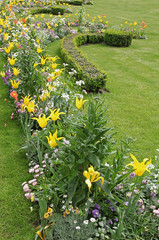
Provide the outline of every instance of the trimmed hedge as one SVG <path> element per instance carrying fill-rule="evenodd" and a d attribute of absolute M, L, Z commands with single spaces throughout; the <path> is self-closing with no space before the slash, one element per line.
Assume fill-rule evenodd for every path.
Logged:
<path fill-rule="evenodd" d="M 61 14 L 62 16 L 64 14 L 66 9 L 62 7 L 49 7 L 51 8 L 45 7 L 47 8 L 37 8 L 31 9 L 31 13 L 32 15 L 42 13 L 47 13 L 55 15 Z"/>
<path fill-rule="evenodd" d="M 71 0 L 73 1 L 61 0 L 56 0 L 56 3 L 59 3 L 64 4 L 62 3 L 67 3 L 71 5 L 82 5 L 83 4 L 83 0 L 73 0 L 75 1 Z"/>
<path fill-rule="evenodd" d="M 106 45 L 118 47 L 129 47 L 131 44 L 133 36 L 132 33 L 122 31 L 110 30 L 106 30 L 104 34 L 104 41 Z"/>
<path fill-rule="evenodd" d="M 69 69 L 73 67 L 76 71 L 77 72 L 76 77 L 85 81 L 85 85 L 82 87 L 88 91 L 95 92 L 96 92 L 100 89 L 105 87 L 106 82 L 107 78 L 107 74 L 103 71 L 98 68 L 92 63 L 88 60 L 86 56 L 80 51 L 78 47 L 84 44 L 89 43 L 97 43 L 102 42 L 104 38 L 103 34 L 99 34 L 93 33 L 95 34 L 82 34 L 72 35 L 72 34 L 65 37 L 61 40 L 61 56 L 65 62 L 69 65 Z"/>

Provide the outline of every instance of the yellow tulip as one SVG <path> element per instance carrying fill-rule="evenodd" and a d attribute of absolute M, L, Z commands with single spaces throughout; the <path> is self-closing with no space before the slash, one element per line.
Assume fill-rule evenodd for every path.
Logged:
<path fill-rule="evenodd" d="M 43 59 L 43 56 L 41 59 L 41 64 L 44 65 L 46 63 L 46 59 Z"/>
<path fill-rule="evenodd" d="M 15 68 L 12 68 L 13 70 L 14 75 L 17 76 L 19 73 L 20 72 L 19 69 Z"/>
<path fill-rule="evenodd" d="M 47 123 L 50 119 L 50 117 L 47 117 L 47 119 L 44 113 L 42 117 L 41 118 L 42 113 L 41 115 L 40 113 L 39 118 L 33 117 L 35 118 L 31 118 L 37 120 L 38 123 L 41 128 L 44 128 L 47 124 Z"/>
<path fill-rule="evenodd" d="M 64 114 L 66 113 L 62 112 L 58 112 L 60 111 L 60 107 L 59 109 L 55 109 L 53 110 L 49 109 L 51 113 L 51 115 L 50 116 L 53 121 L 57 121 L 59 118 L 60 120 L 59 115 Z"/>
<path fill-rule="evenodd" d="M 21 82 L 20 79 L 17 83 L 14 79 L 13 81 L 11 80 L 10 79 L 11 84 L 14 89 L 18 88 L 19 84 Z"/>
<path fill-rule="evenodd" d="M 83 100 L 81 97 L 80 101 L 76 96 L 76 106 L 79 110 L 82 109 L 84 102 L 89 101 L 87 100 Z"/>
<path fill-rule="evenodd" d="M 104 178 L 100 176 L 100 173 L 96 171 L 95 172 L 93 166 L 90 166 L 88 169 L 88 171 L 84 171 L 83 174 L 86 178 L 85 182 L 88 186 L 90 192 L 91 185 L 92 187 L 92 182 L 97 182 L 100 178 L 102 181 L 102 186 L 104 182 Z"/>
<path fill-rule="evenodd" d="M 134 172 L 136 176 L 142 176 L 145 171 L 149 171 L 147 172 L 151 173 L 149 169 L 147 169 L 147 167 L 151 162 L 151 158 L 145 165 L 145 162 L 149 159 L 145 158 L 142 162 L 138 162 L 138 161 L 134 155 L 132 154 L 130 154 L 131 157 L 134 161 L 134 163 L 131 163 L 126 166 L 131 166 L 133 167 L 135 171 Z"/>
<path fill-rule="evenodd" d="M 6 48 L 8 47 L 4 47 L 4 49 L 7 54 L 10 53 L 11 48 L 10 47 Z"/>
<path fill-rule="evenodd" d="M 51 65 L 54 70 L 56 69 L 59 64 L 54 63 Z"/>
<path fill-rule="evenodd" d="M 41 53 L 43 51 L 45 50 L 40 49 L 42 48 L 37 47 L 37 53 Z"/>
<path fill-rule="evenodd" d="M 53 135 L 50 133 L 49 138 L 47 135 L 46 137 L 48 141 L 48 145 L 49 143 L 50 147 L 52 147 L 52 148 L 57 146 L 57 144 L 56 140 L 60 141 L 59 140 L 64 138 L 62 137 L 57 138 L 57 129 Z"/>
<path fill-rule="evenodd" d="M 8 56 L 8 60 L 11 65 L 14 65 L 16 60 L 18 60 L 16 58 L 14 59 L 12 55 L 12 58 L 9 58 Z"/>
<path fill-rule="evenodd" d="M 5 77 L 5 72 L 1 71 L 0 74 L 2 77 Z"/>
<path fill-rule="evenodd" d="M 26 106 L 28 106 L 30 101 L 32 98 L 32 96 L 31 98 L 29 94 L 28 96 L 23 97 L 25 107 Z"/>
<path fill-rule="evenodd" d="M 33 112 L 33 114 L 36 106 L 37 108 L 37 105 L 35 105 L 35 100 L 34 100 L 30 102 L 29 103 L 26 108 L 27 108 L 27 109 L 29 113 Z"/>
<path fill-rule="evenodd" d="M 9 34 L 7 33 L 3 33 L 4 35 L 4 40 L 7 41 L 9 36 Z"/>

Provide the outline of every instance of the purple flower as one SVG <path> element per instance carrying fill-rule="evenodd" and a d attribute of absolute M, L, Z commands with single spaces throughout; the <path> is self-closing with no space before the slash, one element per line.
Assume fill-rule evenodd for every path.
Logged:
<path fill-rule="evenodd" d="M 108 220 L 108 224 L 112 225 L 113 223 L 113 221 L 111 219 L 109 222 Z"/>
<path fill-rule="evenodd" d="M 114 221 L 118 222 L 118 218 L 115 218 Z"/>
<path fill-rule="evenodd" d="M 98 218 L 99 216 L 99 211 L 96 209 L 95 208 L 92 212 L 94 218 Z"/>
<path fill-rule="evenodd" d="M 100 208 L 100 207 L 96 202 L 94 205 L 94 209 L 95 208 L 99 210 Z"/>
<path fill-rule="evenodd" d="M 110 207 L 111 211 L 115 211 L 114 210 L 113 206 Z"/>
<path fill-rule="evenodd" d="M 144 184 L 148 184 L 148 180 L 143 180 L 142 183 Z"/>
<path fill-rule="evenodd" d="M 129 177 L 132 178 L 136 177 L 135 176 L 135 173 L 133 172 L 131 173 L 130 173 Z"/>

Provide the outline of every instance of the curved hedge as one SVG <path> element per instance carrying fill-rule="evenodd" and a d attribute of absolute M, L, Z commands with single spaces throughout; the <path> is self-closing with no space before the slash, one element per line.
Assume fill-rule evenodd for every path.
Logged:
<path fill-rule="evenodd" d="M 103 33 L 98 33 L 69 35 L 62 39 L 61 42 L 61 56 L 65 62 L 69 65 L 70 69 L 72 66 L 77 72 L 76 77 L 85 81 L 85 83 L 84 88 L 89 91 L 96 92 L 100 89 L 105 87 L 106 82 L 107 78 L 107 73 L 99 69 L 99 68 L 89 61 L 87 57 L 82 53 L 78 47 L 84 44 L 89 43 L 98 43 L 103 42 L 107 45 L 109 46 L 126 47 L 130 46 L 132 41 L 132 35 L 131 33 L 127 33 L 120 31 L 110 30 L 108 30 Z"/>
<path fill-rule="evenodd" d="M 105 31 L 104 36 L 104 41 L 106 45 L 118 47 L 129 47 L 131 44 L 133 36 L 132 33 L 123 31 L 110 30 L 106 30 L 108 31 Z"/>
<path fill-rule="evenodd" d="M 66 8 L 62 7 L 53 6 L 51 7 L 36 8 L 31 9 L 31 11 L 30 11 L 32 15 L 36 14 L 45 13 L 56 15 L 59 15 L 59 12 L 62 16 L 65 12 Z"/>
<path fill-rule="evenodd" d="M 85 83 L 84 88 L 88 91 L 96 92 L 100 89 L 105 87 L 106 82 L 107 78 L 107 74 L 92 63 L 88 60 L 86 56 L 80 51 L 78 47 L 84 44 L 89 43 L 96 43 L 103 42 L 103 34 L 82 34 L 72 35 L 72 34 L 65 37 L 61 40 L 61 56 L 62 58 L 69 66 L 71 69 L 72 67 L 77 71 L 76 78 L 84 80 Z"/>

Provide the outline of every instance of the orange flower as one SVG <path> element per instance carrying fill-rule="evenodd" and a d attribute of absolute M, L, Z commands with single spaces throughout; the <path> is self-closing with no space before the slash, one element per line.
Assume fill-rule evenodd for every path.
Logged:
<path fill-rule="evenodd" d="M 10 96 L 14 98 L 17 102 L 18 101 L 18 97 L 17 99 L 18 95 L 16 91 L 12 91 L 10 94 Z"/>

